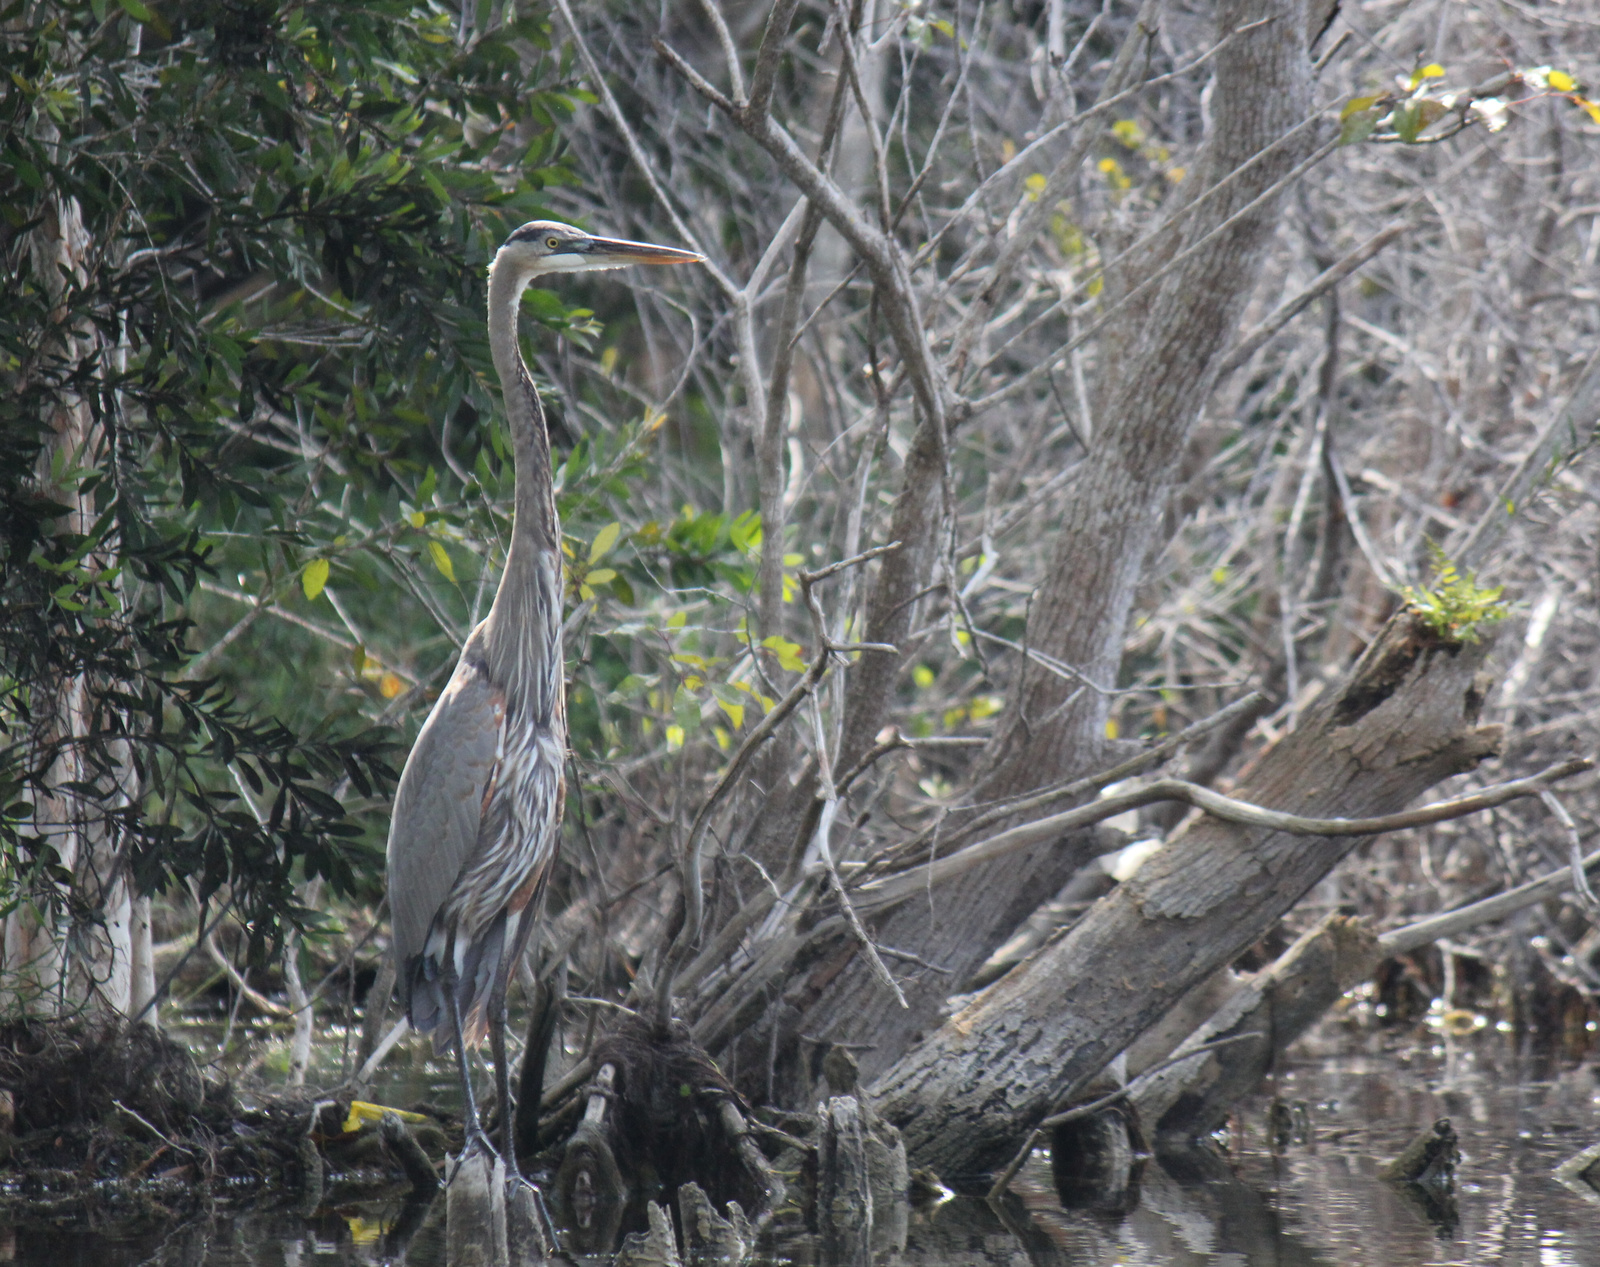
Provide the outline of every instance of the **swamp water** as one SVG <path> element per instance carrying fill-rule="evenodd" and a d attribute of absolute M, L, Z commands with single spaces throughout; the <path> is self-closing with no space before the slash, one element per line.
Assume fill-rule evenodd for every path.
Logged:
<path fill-rule="evenodd" d="M 911 1212 L 907 1249 L 886 1259 L 906 1267 L 965 1267 L 1090 1264 L 1276 1265 L 1489 1263 L 1546 1267 L 1600 1263 L 1600 1193 L 1559 1181 L 1554 1172 L 1566 1158 L 1600 1141 L 1600 1066 L 1519 1051 L 1510 1038 L 1488 1031 L 1465 1039 L 1439 1038 L 1436 1046 L 1395 1046 L 1392 1036 L 1340 1037 L 1333 1047 L 1305 1045 L 1274 1083 L 1241 1107 L 1241 1128 L 1221 1140 L 1222 1150 L 1142 1165 L 1136 1201 L 1125 1197 L 1116 1209 L 1066 1210 L 1057 1194 L 1047 1159 L 1040 1154 L 1022 1170 L 1004 1206 L 963 1198 Z M 0 1226 L 0 1261 L 40 1267 L 134 1267 L 346 1267 L 381 1262 L 395 1222 L 421 1214 L 399 1203 L 348 1201 L 308 1210 L 217 1207 L 209 1218 L 171 1224 L 148 1212 L 139 1225 L 31 1220 Z M 1439 1117 L 1449 1117 L 1460 1138 L 1462 1158 L 1452 1193 L 1425 1195 L 1384 1183 L 1377 1171 Z M 442 1099 L 448 1071 L 420 1058 L 373 1094 L 403 1104 L 420 1093 Z M 444 1267 L 441 1199 L 410 1243 L 406 1261 L 417 1267 Z M 777 1229 L 764 1244 L 764 1263 L 817 1263 L 813 1240 Z M 1275 1099 L 1277 1108 L 1279 1152 L 1269 1145 L 1267 1121 Z"/>

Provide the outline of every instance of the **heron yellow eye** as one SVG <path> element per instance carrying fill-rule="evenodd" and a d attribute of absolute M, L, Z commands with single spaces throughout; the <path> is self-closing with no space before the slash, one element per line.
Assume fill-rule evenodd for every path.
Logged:
<path fill-rule="evenodd" d="M 547 239 L 547 246 L 553 250 L 558 248 L 560 244 L 560 240 L 554 236 Z"/>

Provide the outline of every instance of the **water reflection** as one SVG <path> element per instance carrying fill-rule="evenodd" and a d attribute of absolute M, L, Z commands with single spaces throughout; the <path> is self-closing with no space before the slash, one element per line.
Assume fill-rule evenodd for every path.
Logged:
<path fill-rule="evenodd" d="M 1227 1267 L 1339 1264 L 1397 1267 L 1494 1262 L 1513 1267 L 1600 1263 L 1600 1201 L 1578 1180 L 1566 1187 L 1553 1174 L 1560 1162 L 1600 1139 L 1595 1069 L 1521 1055 L 1501 1036 L 1480 1035 L 1411 1051 L 1369 1050 L 1301 1060 L 1243 1109 L 1240 1126 L 1218 1150 L 1196 1150 L 1130 1167 L 1135 1188 L 1065 1209 L 1046 1161 L 1040 1156 L 1022 1170 L 1011 1200 L 998 1208 L 966 1198 L 911 1213 L 905 1250 L 879 1261 L 899 1267 L 950 1267 L 1163 1264 Z M 317 1211 L 220 1209 L 203 1219 L 173 1219 L 156 1204 L 137 1211 L 108 1211 L 92 1224 L 31 1216 L 6 1227 L 0 1212 L 0 1263 L 126 1267 L 147 1263 L 189 1267 L 346 1267 L 391 1261 L 402 1251 L 412 1267 L 444 1267 L 443 1203 L 340 1201 L 336 1182 Z M 1441 1115 L 1452 1119 L 1464 1153 L 1452 1196 L 1406 1191 L 1379 1178 L 1380 1166 Z M 821 1249 L 799 1227 L 780 1225 L 767 1240 L 765 1261 L 821 1265 Z M 1274 1100 L 1292 1108 L 1288 1129 L 1268 1112 Z"/>

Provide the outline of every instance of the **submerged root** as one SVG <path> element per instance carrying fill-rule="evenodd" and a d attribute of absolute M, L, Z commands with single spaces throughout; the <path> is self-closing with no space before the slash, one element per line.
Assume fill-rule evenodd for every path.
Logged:
<path fill-rule="evenodd" d="M 747 1210 L 760 1226 L 784 1198 L 784 1187 L 750 1136 L 747 1105 L 681 1023 L 664 1033 L 642 1020 L 630 1019 L 598 1046 L 593 1057 L 597 1077 L 579 1094 L 583 1113 L 565 1144 L 555 1193 L 570 1226 L 597 1249 L 608 1248 L 629 1203 L 672 1196 L 691 1184 L 711 1209 L 729 1211 L 727 1222 L 742 1224 Z"/>

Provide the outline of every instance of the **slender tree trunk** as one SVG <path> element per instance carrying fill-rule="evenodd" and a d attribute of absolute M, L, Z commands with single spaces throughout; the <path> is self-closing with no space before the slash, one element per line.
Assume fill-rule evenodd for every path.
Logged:
<path fill-rule="evenodd" d="M 135 776 L 124 759 L 114 777 L 89 768 L 74 742 L 96 727 L 88 682 L 80 674 L 60 679 L 53 698 L 39 709 L 38 743 L 59 746 L 46 783 L 53 791 L 38 798 L 36 825 L 39 836 L 53 848 L 60 867 L 72 873 L 78 894 L 97 913 L 98 921 L 69 929 L 51 908 L 65 895 L 45 888 L 6 917 L 0 987 L 5 1003 L 53 1013 L 64 1003 L 84 1004 L 98 1014 L 127 1015 L 133 998 L 132 896 L 106 812 L 109 800 L 130 798 Z M 83 279 L 90 264 L 90 243 L 77 200 L 61 197 L 52 203 L 52 215 L 33 232 L 37 271 L 58 303 L 63 303 L 70 278 Z M 51 421 L 54 440 L 42 461 L 40 483 L 49 486 L 52 458 L 64 455 L 68 466 L 90 462 L 103 439 L 86 399 L 67 394 Z M 87 533 L 97 516 L 93 500 L 70 486 L 48 488 L 50 498 L 72 508 L 60 523 L 63 532 Z M 98 336 L 63 330 L 56 338 L 51 353 L 72 364 L 100 351 Z M 86 796 L 70 788 L 88 783 L 101 786 L 102 796 Z M 57 323 L 65 323 L 64 306 L 52 314 Z"/>

